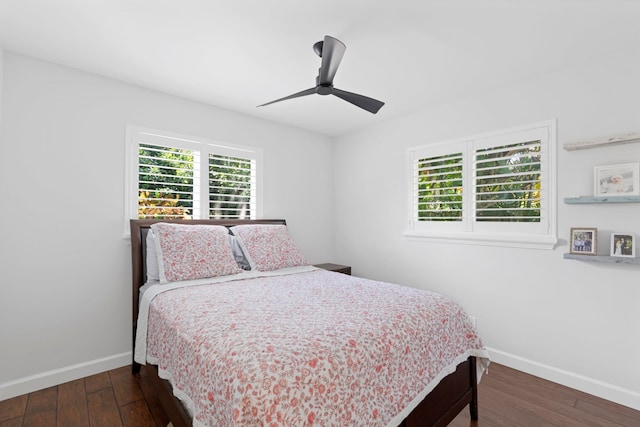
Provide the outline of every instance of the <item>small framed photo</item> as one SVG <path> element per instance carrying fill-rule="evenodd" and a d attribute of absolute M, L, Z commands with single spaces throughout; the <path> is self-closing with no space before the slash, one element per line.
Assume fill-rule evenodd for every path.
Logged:
<path fill-rule="evenodd" d="M 640 195 L 640 163 L 623 164 L 604 166 L 598 166 L 594 168 L 594 197 L 614 197 L 623 196 Z"/>
<path fill-rule="evenodd" d="M 632 233 L 612 233 L 611 238 L 611 248 L 610 255 L 617 257 L 635 257 L 635 235 Z"/>
<path fill-rule="evenodd" d="M 570 253 L 585 255 L 597 255 L 597 228 L 571 228 L 570 235 Z"/>

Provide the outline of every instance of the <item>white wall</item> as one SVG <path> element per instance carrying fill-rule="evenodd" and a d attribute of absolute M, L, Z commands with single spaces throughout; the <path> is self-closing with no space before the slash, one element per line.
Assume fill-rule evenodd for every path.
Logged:
<path fill-rule="evenodd" d="M 640 131 L 640 60 L 637 55 L 622 56 L 605 58 L 535 79 L 367 129 L 338 139 L 335 150 L 335 227 L 336 261 L 352 265 L 354 274 L 377 279 L 402 283 L 447 294 L 460 301 L 470 314 L 477 317 L 481 335 L 497 361 L 601 396 L 640 409 L 640 372 L 635 367 L 640 359 L 640 317 L 638 313 L 640 298 L 640 266 L 595 264 L 563 259 L 563 253 L 568 252 L 569 227 L 597 227 L 600 231 L 600 252 L 608 253 L 610 231 L 635 232 L 640 238 L 640 204 L 566 205 L 561 199 L 575 195 L 592 195 L 593 166 L 640 161 L 640 143 L 570 152 L 561 148 L 564 142 L 593 137 Z M 405 185 L 407 148 L 536 122 L 558 118 L 558 229 L 561 242 L 554 250 L 533 250 L 410 241 L 403 237 L 408 215 Z"/>
<path fill-rule="evenodd" d="M 0 133 L 1 135 L 2 123 L 2 102 L 3 96 L 2 98 L 3 77 L 3 72 L 4 66 L 3 68 L 4 60 L 4 51 L 1 45 L 0 46 Z"/>
<path fill-rule="evenodd" d="M 326 137 L 256 119 L 5 51 L 2 92 L 3 123 L 0 139 L 0 399 L 129 363 L 131 347 L 131 287 L 130 246 L 123 238 L 125 125 L 130 124 L 263 148 L 264 217 L 287 219 L 293 236 L 311 262 L 331 262 L 332 246 L 332 141 Z"/>

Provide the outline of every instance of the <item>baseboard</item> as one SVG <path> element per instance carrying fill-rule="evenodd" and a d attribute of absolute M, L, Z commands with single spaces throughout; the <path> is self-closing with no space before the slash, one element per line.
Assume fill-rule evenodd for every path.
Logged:
<path fill-rule="evenodd" d="M 121 367 L 131 364 L 132 356 L 132 352 L 127 352 L 74 365 L 50 371 L 37 374 L 31 376 L 0 384 L 0 401 L 60 384 Z"/>
<path fill-rule="evenodd" d="M 553 367 L 494 349 L 488 348 L 491 360 L 499 364 L 572 388 L 631 408 L 636 410 L 640 410 L 640 393 L 626 389 L 575 373 Z"/>

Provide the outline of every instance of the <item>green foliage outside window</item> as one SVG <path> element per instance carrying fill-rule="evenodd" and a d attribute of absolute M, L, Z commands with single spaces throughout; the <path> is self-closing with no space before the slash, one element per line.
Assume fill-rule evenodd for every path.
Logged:
<path fill-rule="evenodd" d="M 476 221 L 509 222 L 540 222 L 541 197 L 540 188 L 541 183 L 540 164 L 540 146 L 539 141 L 532 141 L 491 148 L 486 150 L 477 150 L 475 159 L 476 171 L 475 189 L 476 215 Z"/>
<path fill-rule="evenodd" d="M 138 218 L 191 218 L 193 214 L 194 156 L 192 151 L 182 149 L 140 144 L 138 156 L 139 163 L 138 188 L 139 195 L 138 204 Z"/>
<path fill-rule="evenodd" d="M 540 222 L 541 211 L 541 174 L 540 141 L 532 141 L 475 150 L 474 167 L 475 203 L 473 212 L 476 221 L 504 222 Z M 417 160 L 417 221 L 463 221 L 463 193 L 468 193 L 472 190 L 463 186 L 463 173 L 472 173 L 463 169 L 463 152 L 426 158 Z"/>
<path fill-rule="evenodd" d="M 138 177 L 138 218 L 193 218 L 199 204 L 199 197 L 208 197 L 209 218 L 250 218 L 254 188 L 252 160 L 211 154 L 208 160 L 208 177 L 202 179 L 197 170 L 200 164 L 199 153 L 191 150 L 144 144 L 140 144 L 138 155 L 139 164 Z"/>
<path fill-rule="evenodd" d="M 462 221 L 462 207 L 463 183 L 462 152 L 448 155 L 426 158 L 418 160 L 418 187 L 417 191 L 418 203 L 417 220 L 422 221 Z"/>
<path fill-rule="evenodd" d="M 211 155 L 209 159 L 209 216 L 212 218 L 233 218 L 237 219 L 250 218 L 251 212 L 252 186 L 252 164 L 250 160 L 234 157 Z"/>

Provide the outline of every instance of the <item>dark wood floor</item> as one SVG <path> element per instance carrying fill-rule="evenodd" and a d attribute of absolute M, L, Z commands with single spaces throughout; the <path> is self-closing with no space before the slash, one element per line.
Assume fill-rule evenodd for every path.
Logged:
<path fill-rule="evenodd" d="M 169 421 L 151 392 L 148 379 L 144 372 L 134 378 L 128 366 L 0 402 L 0 427 L 165 427 Z M 492 364 L 488 375 L 483 376 L 479 389 L 479 422 L 471 422 L 467 410 L 462 413 L 451 423 L 452 427 L 480 426 L 484 427 L 501 426 L 509 427 L 528 426 L 534 427 L 547 426 L 616 426 L 635 427 L 640 426 L 640 412 L 549 382 L 497 364 Z"/>

